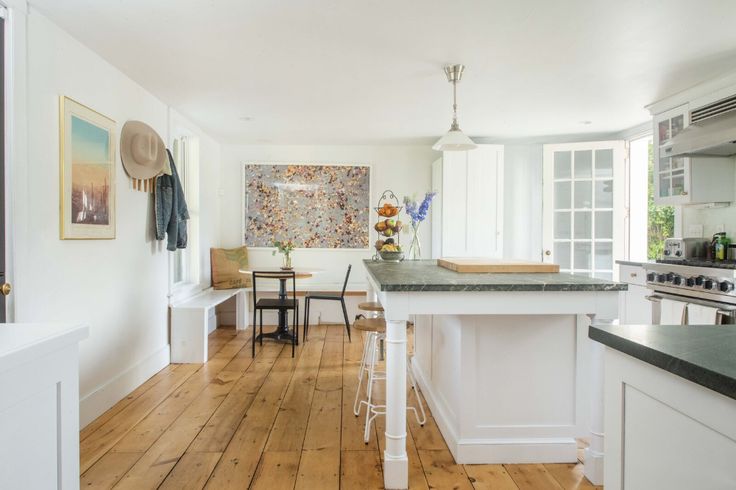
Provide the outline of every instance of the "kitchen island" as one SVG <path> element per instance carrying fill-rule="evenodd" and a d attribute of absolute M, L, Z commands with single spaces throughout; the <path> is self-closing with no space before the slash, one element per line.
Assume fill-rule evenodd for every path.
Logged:
<path fill-rule="evenodd" d="M 394 262 L 364 261 L 370 284 L 384 308 L 387 325 L 386 354 L 386 442 L 384 456 L 384 476 L 386 488 L 407 488 L 406 421 L 406 320 L 415 320 L 415 354 L 411 367 L 453 456 L 458 463 L 494 463 L 573 462 L 577 459 L 575 438 L 582 436 L 591 438 L 586 458 L 586 476 L 595 483 L 601 482 L 603 462 L 602 357 L 603 347 L 586 339 L 591 320 L 611 321 L 617 318 L 618 295 L 627 285 L 570 274 L 458 273 L 439 267 L 434 260 Z"/>

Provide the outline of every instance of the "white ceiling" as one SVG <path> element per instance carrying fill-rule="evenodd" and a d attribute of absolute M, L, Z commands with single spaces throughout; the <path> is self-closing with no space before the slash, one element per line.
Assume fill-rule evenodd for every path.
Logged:
<path fill-rule="evenodd" d="M 459 62 L 468 66 L 459 90 L 460 127 L 470 135 L 505 139 L 542 135 L 618 131 L 648 120 L 645 104 L 736 68 L 736 0 L 525 0 L 444 0 L 31 0 L 30 4 L 222 142 L 253 144 L 361 144 L 433 141 L 450 126 L 451 88 L 442 72 L 443 64 Z"/>

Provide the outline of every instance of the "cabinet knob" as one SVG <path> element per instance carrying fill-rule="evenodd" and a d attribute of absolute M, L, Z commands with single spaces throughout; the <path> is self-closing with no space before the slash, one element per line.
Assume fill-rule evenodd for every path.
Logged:
<path fill-rule="evenodd" d="M 635 278 L 637 277 L 637 273 L 633 272 L 631 272 L 630 275 L 631 278 Z"/>
<path fill-rule="evenodd" d="M 12 288 L 10 283 L 4 283 L 0 288 L 0 292 L 3 296 L 7 296 L 11 293 Z"/>
<path fill-rule="evenodd" d="M 547 256 L 550 256 L 551 255 L 551 251 L 549 250 L 545 250 L 544 254 Z"/>
<path fill-rule="evenodd" d="M 681 195 L 684 196 L 688 195 L 688 192 L 686 191 L 681 191 Z"/>

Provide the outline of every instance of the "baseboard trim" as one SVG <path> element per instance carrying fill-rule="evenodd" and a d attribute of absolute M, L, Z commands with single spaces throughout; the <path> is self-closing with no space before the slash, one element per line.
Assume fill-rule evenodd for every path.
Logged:
<path fill-rule="evenodd" d="M 80 398 L 79 408 L 80 418 L 80 429 L 84 427 L 130 393 L 148 379 L 170 363 L 170 346 L 167 345 L 137 363 L 86 395 Z"/>

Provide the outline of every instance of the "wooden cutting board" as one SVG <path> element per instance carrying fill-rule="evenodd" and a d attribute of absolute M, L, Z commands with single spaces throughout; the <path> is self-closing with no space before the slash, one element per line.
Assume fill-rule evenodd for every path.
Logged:
<path fill-rule="evenodd" d="M 560 268 L 558 264 L 512 260 L 502 260 L 486 258 L 440 258 L 437 265 L 459 273 L 558 273 Z"/>

